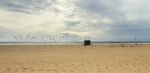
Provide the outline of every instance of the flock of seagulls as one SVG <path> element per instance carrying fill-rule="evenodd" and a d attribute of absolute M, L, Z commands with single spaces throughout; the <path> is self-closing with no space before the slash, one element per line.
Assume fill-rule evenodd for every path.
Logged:
<path fill-rule="evenodd" d="M 37 34 L 32 33 L 34 34 L 29 34 L 23 35 L 19 34 L 21 35 L 15 35 L 14 38 L 15 40 L 24 41 L 22 40 L 36 41 L 50 42 L 75 42 L 83 40 L 83 38 L 82 37 L 75 34 L 65 33 L 53 35 L 45 34 L 41 35 Z"/>

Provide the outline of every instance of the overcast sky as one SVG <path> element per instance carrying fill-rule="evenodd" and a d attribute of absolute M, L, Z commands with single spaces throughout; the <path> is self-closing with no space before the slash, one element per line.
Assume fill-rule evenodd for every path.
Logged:
<path fill-rule="evenodd" d="M 9 35 L 10 37 L 18 33 L 36 33 L 40 32 L 52 34 L 63 33 L 71 33 L 76 34 L 83 37 L 101 41 L 102 40 L 134 40 L 134 37 L 137 37 L 137 40 L 143 41 L 144 40 L 149 40 L 150 42 L 150 1 L 148 0 L 0 0 L 0 34 L 1 40 L 3 36 Z"/>

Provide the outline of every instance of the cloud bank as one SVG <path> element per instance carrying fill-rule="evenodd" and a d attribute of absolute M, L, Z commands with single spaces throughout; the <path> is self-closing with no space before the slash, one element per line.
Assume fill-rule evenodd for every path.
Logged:
<path fill-rule="evenodd" d="M 150 1 L 146 0 L 112 0 L 114 1 L 106 0 L 0 0 L 0 37 L 5 37 L 3 36 L 11 35 L 8 37 L 10 37 L 19 33 L 40 33 L 42 32 L 50 34 L 69 33 L 75 34 L 84 37 L 85 39 L 89 39 L 101 41 L 130 40 L 134 40 L 134 37 L 137 37 L 137 40 L 141 41 L 150 40 L 150 32 L 149 34 L 150 28 L 150 14 L 149 16 L 150 10 Z"/>

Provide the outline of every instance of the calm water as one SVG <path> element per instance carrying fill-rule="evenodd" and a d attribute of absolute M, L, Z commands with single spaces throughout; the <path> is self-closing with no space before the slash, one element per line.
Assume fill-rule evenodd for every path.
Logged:
<path fill-rule="evenodd" d="M 85 43 L 81 42 L 58 42 L 60 43 L 56 42 L 58 43 L 54 42 L 56 43 L 45 42 L 47 43 L 43 42 L 0 42 L 0 45 L 82 45 Z M 125 44 L 137 44 L 134 42 L 135 43 L 128 42 L 124 42 L 120 43 L 116 42 L 111 43 L 113 42 L 93 42 L 90 44 L 95 45 L 111 45 L 109 44 L 113 45 L 114 44 L 114 45 Z M 139 42 L 141 43 L 137 43 L 140 44 L 150 44 L 149 42 Z"/>

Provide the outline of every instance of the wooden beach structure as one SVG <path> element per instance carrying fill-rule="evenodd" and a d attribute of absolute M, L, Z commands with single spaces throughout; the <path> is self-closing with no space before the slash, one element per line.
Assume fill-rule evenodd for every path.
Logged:
<path fill-rule="evenodd" d="M 91 41 L 89 40 L 84 40 L 84 46 L 86 46 L 91 45 Z"/>

